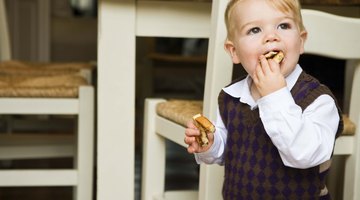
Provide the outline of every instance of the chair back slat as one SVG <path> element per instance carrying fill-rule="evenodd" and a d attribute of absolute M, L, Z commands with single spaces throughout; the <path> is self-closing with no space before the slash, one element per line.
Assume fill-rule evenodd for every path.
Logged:
<path fill-rule="evenodd" d="M 305 44 L 305 52 L 324 56 L 337 58 L 342 59 L 360 59 L 360 18 L 354 18 L 344 17 L 322 12 L 320 11 L 303 9 L 302 12 L 304 24 L 308 32 L 308 38 Z"/>

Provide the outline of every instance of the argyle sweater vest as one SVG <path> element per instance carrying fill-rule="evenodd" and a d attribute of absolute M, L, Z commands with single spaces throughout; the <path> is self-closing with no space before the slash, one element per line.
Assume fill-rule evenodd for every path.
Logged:
<path fill-rule="evenodd" d="M 293 200 L 302 200 L 319 199 L 320 191 L 325 187 L 325 180 L 328 170 L 319 173 L 319 166 L 306 169 L 298 169 L 285 166 L 282 161 L 278 151 L 271 141 L 264 128 L 260 118 L 258 108 L 252 111 L 249 106 L 240 102 L 239 98 L 235 98 L 222 91 L 218 98 L 220 113 L 223 121 L 228 131 L 227 141 L 224 154 L 225 176 L 223 188 L 223 198 L 227 200 L 234 200 L 238 199 L 249 200 L 265 200 L 270 199 Z M 295 101 L 303 110 L 322 94 L 328 94 L 335 99 L 331 91 L 317 80 L 303 71 L 299 78 L 291 91 L 291 93 Z M 339 125 L 337 136 L 341 133 L 343 127 L 341 118 Z M 320 198 L 321 199 L 331 199 L 328 194 Z M 341 112 L 338 106 L 340 117 Z"/>

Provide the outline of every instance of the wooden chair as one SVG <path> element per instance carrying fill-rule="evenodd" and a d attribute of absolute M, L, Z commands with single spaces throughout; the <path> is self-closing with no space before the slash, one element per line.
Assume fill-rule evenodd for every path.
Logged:
<path fill-rule="evenodd" d="M 187 121 L 191 119 L 192 115 L 202 111 L 210 120 L 214 120 L 217 106 L 217 96 L 222 87 L 228 84 L 231 80 L 233 66 L 228 56 L 223 49 L 223 43 L 226 36 L 223 15 L 226 5 L 226 1 L 214 0 L 212 4 L 211 23 L 211 33 L 210 33 L 204 98 L 203 102 L 178 100 L 170 101 L 163 99 L 146 99 L 145 104 L 143 162 L 142 189 L 142 199 L 189 199 L 214 200 L 221 199 L 221 191 L 223 176 L 223 168 L 216 165 L 201 165 L 200 170 L 199 191 L 164 191 L 165 159 L 165 140 L 170 140 L 182 146 L 186 147 L 183 141 L 184 137 L 184 127 Z M 360 183 L 360 131 L 354 127 L 360 125 L 360 96 L 358 91 L 360 83 L 360 32 L 360 19 L 356 19 L 337 16 L 314 10 L 302 10 L 304 22 L 309 33 L 309 37 L 304 49 L 308 53 L 346 60 L 346 73 L 345 102 L 350 110 L 345 117 L 345 128 L 341 137 L 336 140 L 334 155 L 346 156 L 344 184 L 344 199 L 360 199 L 360 194 L 357 189 Z"/>
<path fill-rule="evenodd" d="M 73 168 L 65 169 L 0 169 L 0 187 L 17 187 L 30 186 L 34 187 L 61 186 L 74 187 L 74 199 L 83 200 L 93 200 L 94 136 L 94 89 L 89 78 L 89 74 L 92 69 L 92 64 L 88 63 L 33 63 L 11 60 L 9 36 L 7 33 L 5 39 L 1 39 L 1 59 L 6 61 L 0 62 L 0 115 L 19 115 L 23 116 L 32 115 L 71 116 L 76 122 L 76 129 L 74 134 L 55 134 L 51 133 L 43 134 L 33 133 L 15 134 L 0 134 L 0 159 L 10 160 L 23 159 L 68 157 L 73 157 Z M 7 32 L 6 16 L 4 2 L 0 0 L 0 35 Z M 4 43 L 8 44 L 3 48 Z"/>
<path fill-rule="evenodd" d="M 94 142 L 94 91 L 92 86 L 87 85 L 73 87 L 67 89 L 76 91 L 72 97 L 53 97 L 49 96 L 31 97 L 13 97 L 9 96 L 0 98 L 0 115 L 66 115 L 77 116 L 77 127 L 76 136 L 69 135 L 33 134 L 1 134 L 0 138 L 0 159 L 26 159 L 41 158 L 74 157 L 74 169 L 13 169 L 0 170 L 0 187 L 40 186 L 72 186 L 76 188 L 75 199 L 92 199 Z"/>

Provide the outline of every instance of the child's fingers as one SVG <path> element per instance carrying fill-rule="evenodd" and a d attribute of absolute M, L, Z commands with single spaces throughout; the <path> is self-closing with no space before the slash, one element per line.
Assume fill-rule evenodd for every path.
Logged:
<path fill-rule="evenodd" d="M 193 129 L 197 129 L 197 128 L 194 123 L 193 120 L 191 120 L 187 122 L 187 127 Z"/>
<path fill-rule="evenodd" d="M 259 80 L 257 74 L 257 73 L 258 72 L 254 71 L 251 77 L 253 80 L 253 81 L 255 84 L 256 86 L 259 82 Z"/>
<path fill-rule="evenodd" d="M 201 135 L 200 132 L 200 130 L 195 126 L 193 121 L 191 121 L 187 123 L 187 127 L 185 130 L 185 132 L 184 143 L 188 145 L 187 149 L 188 153 L 197 153 L 206 151 L 210 146 L 212 143 L 214 139 L 214 134 L 209 132 L 207 134 L 209 140 L 209 144 L 210 145 L 201 147 L 198 142 L 196 138 L 196 137 Z"/>
<path fill-rule="evenodd" d="M 198 147 L 195 143 L 194 145 L 189 145 L 187 149 L 188 153 L 192 154 L 197 152 Z"/>
<path fill-rule="evenodd" d="M 196 137 L 193 137 L 185 136 L 184 141 L 186 144 L 191 145 L 192 143 L 197 142 L 195 138 Z"/>
<path fill-rule="evenodd" d="M 193 121 L 189 121 L 187 124 L 187 128 L 185 130 L 185 135 L 189 137 L 192 137 L 200 135 L 200 132 L 196 126 L 195 126 Z"/>
<path fill-rule="evenodd" d="M 278 63 L 271 59 L 270 61 L 269 59 L 269 64 L 270 70 L 274 73 L 280 73 L 280 65 Z"/>
<path fill-rule="evenodd" d="M 258 81 L 262 80 L 265 75 L 264 75 L 261 64 L 259 63 L 256 67 L 254 73 L 254 77 L 256 77 L 257 81 Z"/>
<path fill-rule="evenodd" d="M 262 71 L 264 75 L 269 74 L 271 71 L 271 69 L 270 69 L 268 60 L 266 59 L 264 55 L 261 55 L 260 58 L 260 62 Z"/>
<path fill-rule="evenodd" d="M 199 152 L 199 145 L 196 140 L 195 137 L 189 137 L 185 136 L 184 141 L 188 146 L 187 151 L 188 149 L 188 153 L 194 153 Z"/>
<path fill-rule="evenodd" d="M 192 137 L 199 136 L 200 135 L 200 131 L 199 130 L 195 128 L 196 129 L 190 128 L 186 128 L 185 131 L 185 135 L 188 137 Z"/>
<path fill-rule="evenodd" d="M 195 151 L 193 147 L 189 146 L 187 149 L 188 153 L 192 154 L 196 152 Z"/>

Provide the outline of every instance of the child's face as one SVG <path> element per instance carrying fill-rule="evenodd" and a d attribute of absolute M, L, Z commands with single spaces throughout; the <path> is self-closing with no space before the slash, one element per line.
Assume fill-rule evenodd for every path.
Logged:
<path fill-rule="evenodd" d="M 286 56 L 280 64 L 280 68 L 281 72 L 285 77 L 292 72 L 296 65 L 300 56 L 304 51 L 304 42 L 307 35 L 306 31 L 300 31 L 291 13 L 283 13 L 272 6 L 264 0 L 243 0 L 235 5 L 232 16 L 233 21 L 230 23 L 234 23 L 234 37 L 225 43 L 225 47 L 229 52 L 234 63 L 241 63 L 249 75 L 253 74 L 255 68 L 259 62 L 260 55 L 263 55 L 270 51 L 282 51 Z"/>

